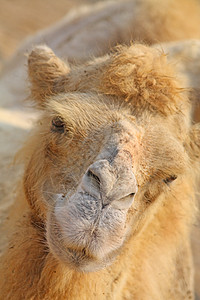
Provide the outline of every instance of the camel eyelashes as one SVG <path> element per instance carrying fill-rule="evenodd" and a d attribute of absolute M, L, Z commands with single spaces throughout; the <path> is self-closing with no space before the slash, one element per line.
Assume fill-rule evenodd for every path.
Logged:
<path fill-rule="evenodd" d="M 164 183 L 168 184 L 172 182 L 177 179 L 177 176 L 176 175 L 172 175 L 163 180 L 164 182 Z"/>
<path fill-rule="evenodd" d="M 65 129 L 65 124 L 61 117 L 58 117 L 58 116 L 52 119 L 52 121 L 51 126 L 52 124 L 51 129 L 53 132 L 64 133 Z"/>

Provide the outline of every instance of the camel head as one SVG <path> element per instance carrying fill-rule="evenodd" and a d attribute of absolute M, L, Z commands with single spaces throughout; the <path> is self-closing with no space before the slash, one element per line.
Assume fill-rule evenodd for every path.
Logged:
<path fill-rule="evenodd" d="M 24 188 L 33 219 L 42 223 L 46 231 L 46 238 L 49 250 L 56 258 L 73 269 L 85 272 L 98 270 L 112 263 L 121 251 L 125 251 L 127 241 L 139 234 L 162 205 L 179 190 L 184 181 L 191 176 L 191 164 L 198 160 L 200 153 L 200 134 L 199 125 L 190 125 L 190 106 L 187 96 L 180 83 L 176 78 L 171 67 L 167 62 L 165 55 L 159 51 L 142 45 L 134 45 L 130 47 L 119 47 L 111 54 L 94 60 L 83 65 L 70 67 L 62 61 L 46 46 L 36 47 L 29 56 L 28 66 L 32 97 L 41 111 L 40 119 L 26 150 L 28 158 L 24 178 Z"/>

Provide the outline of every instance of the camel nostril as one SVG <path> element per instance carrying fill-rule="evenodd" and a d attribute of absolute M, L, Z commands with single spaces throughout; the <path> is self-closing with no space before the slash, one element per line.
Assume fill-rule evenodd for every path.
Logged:
<path fill-rule="evenodd" d="M 130 193 L 129 196 L 134 197 L 135 195 L 135 193 Z"/>
<path fill-rule="evenodd" d="M 87 176 L 100 186 L 100 180 L 98 176 L 94 174 L 90 169 L 89 171 L 88 169 Z"/>

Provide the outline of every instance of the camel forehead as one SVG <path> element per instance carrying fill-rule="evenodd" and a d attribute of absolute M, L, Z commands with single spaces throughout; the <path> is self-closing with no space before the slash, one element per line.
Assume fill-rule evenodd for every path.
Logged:
<path fill-rule="evenodd" d="M 158 171 L 165 173 L 175 172 L 180 173 L 185 167 L 187 159 L 183 147 L 180 142 L 176 140 L 166 123 L 162 122 L 162 119 L 147 118 L 144 122 L 131 115 L 131 112 L 126 108 L 122 109 L 116 105 L 111 105 L 105 101 L 105 98 L 99 98 L 91 94 L 79 94 L 65 94 L 53 98 L 49 103 L 47 113 L 52 117 L 58 115 L 62 116 L 66 123 L 74 131 L 82 134 L 83 138 L 81 136 L 78 148 L 83 152 L 87 152 L 91 148 L 93 152 L 97 151 L 97 157 L 101 158 L 109 158 L 116 155 L 120 151 L 129 152 L 132 157 L 133 164 L 135 167 L 135 173 L 139 169 L 143 168 L 148 175 Z M 120 155 L 122 161 L 127 156 Z M 81 145 L 83 141 L 85 146 Z"/>
<path fill-rule="evenodd" d="M 51 98 L 47 105 L 46 115 L 51 117 L 56 116 L 60 116 L 66 123 L 75 127 L 81 127 L 87 129 L 92 129 L 97 128 L 115 123 L 116 123 L 120 120 L 125 119 L 131 117 L 128 107 L 123 107 L 113 101 L 111 104 L 107 96 L 100 96 L 95 94 L 89 93 L 67 93 L 65 94 L 61 94 Z"/>
<path fill-rule="evenodd" d="M 86 128 L 90 131 L 96 128 L 104 128 L 106 127 L 114 129 L 108 132 L 117 134 L 118 138 L 126 140 L 125 136 L 129 137 L 132 141 L 136 139 L 140 140 L 140 144 L 150 149 L 153 148 L 169 148 L 169 144 L 173 149 L 176 148 L 180 151 L 180 147 L 178 147 L 178 142 L 176 138 L 176 130 L 171 125 L 170 120 L 168 121 L 159 117 L 153 117 L 147 114 L 145 118 L 136 116 L 131 111 L 130 107 L 115 102 L 115 98 L 112 102 L 111 100 L 105 96 L 97 96 L 96 94 L 76 93 L 66 93 L 68 94 L 63 94 L 52 97 L 47 106 L 46 115 L 51 118 L 58 116 L 62 117 L 66 124 L 70 124 L 79 127 Z"/>

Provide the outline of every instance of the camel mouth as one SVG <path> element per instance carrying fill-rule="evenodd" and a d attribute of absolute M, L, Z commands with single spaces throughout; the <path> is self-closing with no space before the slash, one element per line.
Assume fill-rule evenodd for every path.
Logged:
<path fill-rule="evenodd" d="M 88 196 L 88 194 L 81 191 L 78 191 L 68 198 L 67 201 L 60 203 L 58 200 L 54 210 L 49 213 L 47 225 L 47 238 L 50 250 L 60 260 L 66 263 L 69 267 L 78 271 L 89 272 L 96 270 L 100 270 L 111 263 L 115 254 L 123 244 L 126 237 L 126 210 L 119 209 L 116 205 L 108 205 L 103 208 L 100 202 L 97 198 Z"/>
<path fill-rule="evenodd" d="M 108 266 L 112 263 L 119 252 L 119 248 L 113 250 L 108 253 L 101 253 L 101 255 L 97 252 L 95 252 L 91 245 L 85 246 L 72 246 L 67 243 L 64 238 L 60 234 L 60 232 L 53 230 L 52 232 L 48 231 L 47 234 L 47 239 L 49 247 L 50 252 L 61 262 L 65 264 L 68 268 L 77 272 L 84 273 L 95 272 L 103 269 Z M 57 239 L 59 233 L 61 239 Z M 98 244 L 98 241 L 95 242 Z"/>

